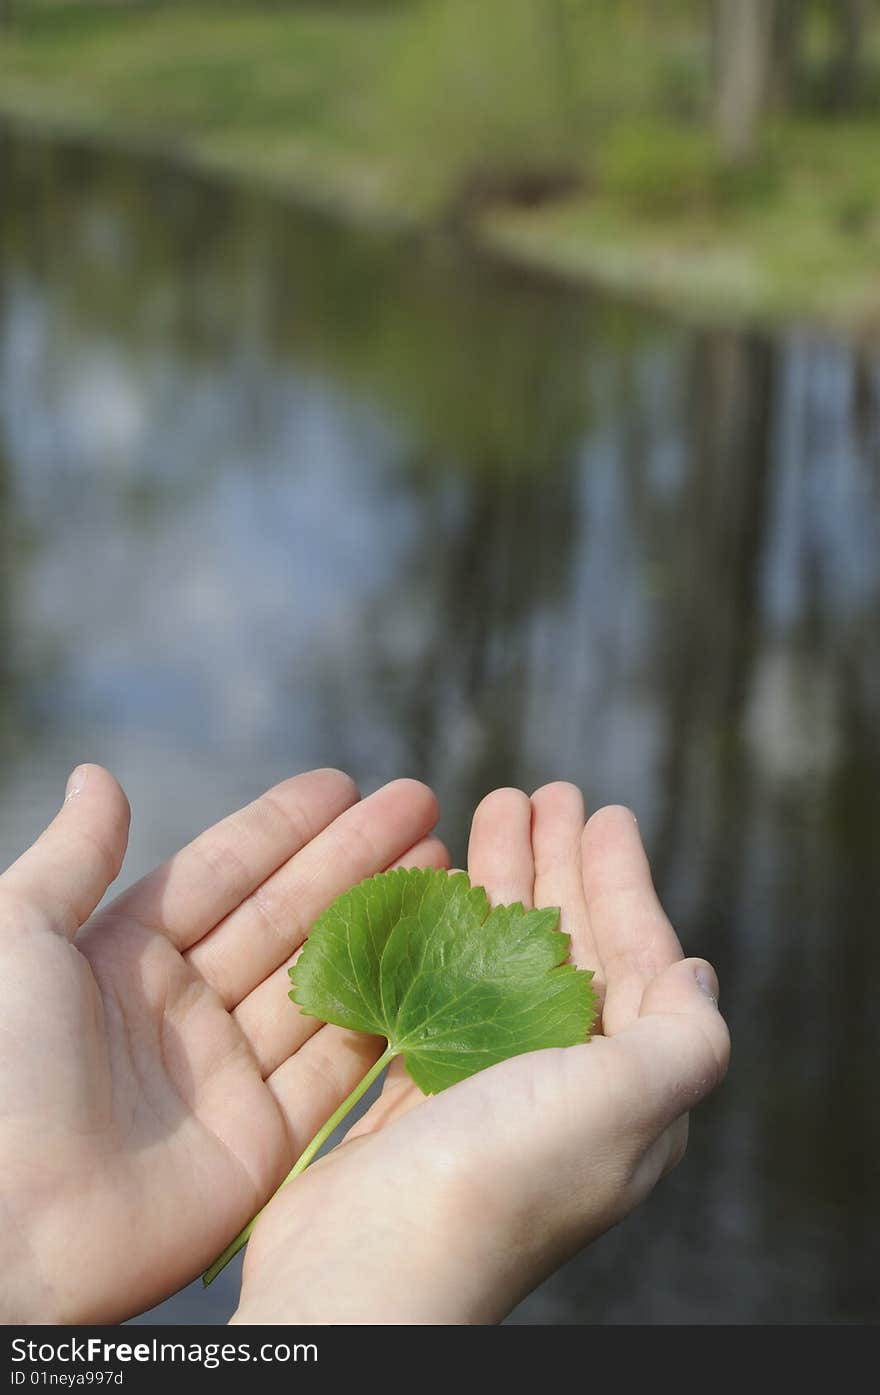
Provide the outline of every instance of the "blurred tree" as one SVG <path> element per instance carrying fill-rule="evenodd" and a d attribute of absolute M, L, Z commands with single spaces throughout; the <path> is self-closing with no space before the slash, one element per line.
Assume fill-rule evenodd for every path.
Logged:
<path fill-rule="evenodd" d="M 836 111 L 850 110 L 858 105 L 861 92 L 862 65 L 861 58 L 868 16 L 867 0 L 837 0 L 830 6 L 834 30 L 831 59 L 828 71 L 827 104 L 830 109 Z"/>
<path fill-rule="evenodd" d="M 792 102 L 798 86 L 802 61 L 804 21 L 808 0 L 777 0 L 773 38 L 771 95 L 775 105 L 785 110 Z"/>
<path fill-rule="evenodd" d="M 872 20 L 876 18 L 876 0 L 872 7 L 871 0 L 776 0 L 772 55 L 771 95 L 777 108 L 790 109 L 802 102 L 828 112 L 843 112 L 857 109 L 864 97 L 866 58 L 870 43 Z"/>
<path fill-rule="evenodd" d="M 716 129 L 723 159 L 730 164 L 742 164 L 753 155 L 759 119 L 764 106 L 771 68 L 770 59 L 772 44 L 775 0 L 716 0 L 714 9 L 715 87 Z"/>

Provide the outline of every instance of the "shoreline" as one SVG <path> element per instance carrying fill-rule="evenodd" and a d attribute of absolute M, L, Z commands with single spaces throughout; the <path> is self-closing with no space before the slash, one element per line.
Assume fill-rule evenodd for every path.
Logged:
<path fill-rule="evenodd" d="M 487 209 L 454 235 L 446 226 L 445 236 L 456 236 L 463 246 L 501 267 L 582 289 L 609 293 L 697 326 L 771 332 L 782 327 L 824 337 L 873 344 L 880 342 L 880 284 L 872 288 L 875 304 L 866 311 L 858 280 L 847 294 L 805 307 L 799 296 L 774 289 L 749 255 L 732 256 L 722 247 L 671 247 L 652 237 L 649 228 L 629 237 L 607 233 L 590 236 L 568 226 L 573 211 L 583 219 L 583 205 L 561 201 L 531 210 L 497 206 Z M 381 173 L 359 161 L 330 157 L 307 143 L 286 142 L 282 154 L 259 153 L 245 140 L 238 142 L 196 135 L 171 141 L 135 126 L 108 127 L 107 118 L 47 105 L 42 99 L 0 94 L 0 121 L 43 139 L 79 144 L 166 163 L 182 171 L 254 190 L 309 212 L 394 237 L 431 237 L 445 230 L 435 219 L 420 216 L 389 191 Z"/>

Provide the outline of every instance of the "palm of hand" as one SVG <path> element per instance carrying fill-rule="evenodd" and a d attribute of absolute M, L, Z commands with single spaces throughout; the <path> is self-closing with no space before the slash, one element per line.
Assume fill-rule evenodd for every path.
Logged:
<path fill-rule="evenodd" d="M 498 790 L 484 799 L 473 820 L 468 859 L 471 883 L 485 887 L 492 905 L 520 902 L 526 907 L 551 905 L 560 907 L 560 927 L 571 939 L 571 958 L 579 968 L 592 970 L 598 1008 L 594 1036 L 613 1036 L 638 1017 L 643 992 L 654 977 L 682 957 L 681 946 L 655 894 L 633 814 L 622 808 L 605 808 L 586 825 L 583 797 L 573 785 L 558 783 L 539 789 L 531 800 L 519 790 Z M 351 1132 L 351 1138 L 373 1133 L 425 1100 L 398 1059 L 391 1065 L 381 1097 Z M 535 1061 L 521 1058 L 522 1073 L 533 1070 Z"/>
<path fill-rule="evenodd" d="M 602 1032 L 588 1046 L 516 1056 L 426 1100 L 410 1080 L 400 1059 L 393 1062 L 379 1099 L 350 1132 L 345 1143 L 275 1198 L 256 1225 L 246 1258 L 240 1321 L 495 1321 L 568 1255 L 630 1211 L 685 1151 L 688 1110 L 724 1075 L 728 1036 L 713 1001 L 714 976 L 706 964 L 683 961 L 681 947 L 656 897 L 634 817 L 625 809 L 604 809 L 586 824 L 582 798 L 573 786 L 557 784 L 540 789 L 531 801 L 521 791 L 498 791 L 484 800 L 474 819 L 469 852 L 470 880 L 486 887 L 492 904 L 560 905 L 562 929 L 570 935 L 574 963 L 594 971 Z M 323 1266 L 305 1290 L 301 1281 L 301 1256 L 322 1254 Z"/>
<path fill-rule="evenodd" d="M 314 916 L 348 885 L 397 861 L 443 864 L 445 853 L 427 834 L 437 814 L 432 795 L 421 786 L 402 780 L 359 804 L 351 782 L 337 772 L 321 771 L 289 781 L 202 837 L 79 929 L 119 867 L 127 834 L 127 806 L 115 782 L 97 767 L 87 767 L 85 783 L 41 840 L 0 881 L 0 975 L 3 1024 L 17 1050 L 0 1068 L 0 1145 L 12 1240 L 6 1279 L 16 1292 L 8 1315 L 107 1322 L 143 1309 L 192 1278 L 267 1197 L 301 1147 L 366 1068 L 373 1044 L 295 1016 L 283 990 L 287 965 Z"/>

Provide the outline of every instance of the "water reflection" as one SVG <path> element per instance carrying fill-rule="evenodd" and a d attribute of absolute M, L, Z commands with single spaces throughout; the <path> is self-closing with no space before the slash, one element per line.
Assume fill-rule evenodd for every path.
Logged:
<path fill-rule="evenodd" d="M 367 786 L 404 772 L 431 780 L 445 805 L 444 831 L 461 858 L 467 812 L 490 785 L 575 778 L 593 802 L 624 799 L 638 809 L 665 897 L 689 947 L 718 961 L 737 1047 L 730 1083 L 698 1120 L 688 1161 L 650 1205 L 545 1286 L 517 1312 L 517 1321 L 875 1321 L 879 1242 L 877 1089 L 880 874 L 880 370 L 872 355 L 797 332 L 776 340 L 687 328 L 609 301 L 510 277 L 441 248 L 394 244 L 154 166 L 5 134 L 0 147 L 5 184 L 0 223 L 0 737 L 5 781 L 0 850 L 7 860 L 50 812 L 69 765 L 85 756 L 110 763 L 130 789 L 137 813 L 130 877 L 195 829 L 289 770 L 318 763 L 344 764 Z M 172 1300 L 171 1316 L 222 1315 L 232 1286 Z"/>

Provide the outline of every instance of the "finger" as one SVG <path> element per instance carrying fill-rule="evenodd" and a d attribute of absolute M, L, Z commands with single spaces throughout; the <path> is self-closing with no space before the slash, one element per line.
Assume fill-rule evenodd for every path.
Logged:
<path fill-rule="evenodd" d="M 252 990 L 234 1009 L 233 1016 L 249 1043 L 265 1079 L 322 1027 L 321 1020 L 305 1014 L 289 997 L 291 985 L 289 970 L 297 961 L 302 947 Z M 396 861 L 395 866 L 422 867 L 448 867 L 448 854 L 440 839 L 429 837 L 421 840 Z"/>
<path fill-rule="evenodd" d="M 687 1139 L 687 1115 L 722 1082 L 728 1068 L 730 1049 L 728 1029 L 717 1007 L 717 981 L 711 967 L 703 960 L 679 960 L 658 974 L 644 991 L 640 1017 L 615 1035 L 563 1053 L 564 1086 L 561 1125 L 557 1124 L 557 1145 L 574 1170 L 566 1188 L 576 1212 L 570 1218 L 575 1225 L 579 1207 L 605 1190 L 609 1199 L 599 1229 L 630 1211 L 682 1157 Z"/>
<path fill-rule="evenodd" d="M 404 1095 L 383 1097 L 373 1118 L 386 1117 L 375 1147 L 388 1149 L 389 1160 L 408 1144 L 416 1167 L 428 1172 L 434 1167 L 466 1182 L 463 1192 L 476 1196 L 482 1214 L 491 1213 L 502 1234 L 529 1237 L 535 1282 L 580 1246 L 618 1221 L 642 1199 L 667 1168 L 673 1165 L 684 1140 L 679 1120 L 720 1082 L 727 1068 L 729 1046 L 726 1028 L 711 993 L 702 988 L 696 973 L 712 972 L 700 961 L 682 961 L 666 969 L 646 991 L 643 1016 L 612 1038 L 597 1038 L 588 1045 L 531 1053 L 502 1062 L 409 1109 Z M 474 1176 L 491 1177 L 491 1187 L 474 1189 Z M 369 1115 L 354 1132 L 365 1133 L 372 1121 Z"/>
<path fill-rule="evenodd" d="M 454 1136 L 463 1168 L 472 1159 L 494 1176 L 499 1188 L 509 1185 L 518 1193 L 533 1187 L 545 1206 L 559 1198 L 562 1218 L 575 1222 L 577 1209 L 604 1193 L 621 1216 L 657 1180 L 684 1140 L 677 1122 L 721 1083 L 729 1061 L 729 1035 L 712 990 L 716 985 L 711 968 L 701 960 L 679 961 L 658 975 L 645 993 L 642 1016 L 612 1038 L 597 1038 L 588 1045 L 518 1056 L 473 1076 L 430 1101 L 432 1131 L 436 1137 Z M 522 1110 L 523 1096 L 533 1102 L 529 1110 Z M 662 1147 L 654 1146 L 668 1133 Z"/>
<path fill-rule="evenodd" d="M 112 918 L 130 917 L 165 935 L 178 949 L 186 950 L 206 934 L 288 860 L 358 800 L 357 786 L 344 772 L 322 768 L 289 778 L 208 830 L 117 899 L 109 910 Z"/>
<path fill-rule="evenodd" d="M 391 865 L 388 870 L 395 868 L 433 868 L 447 871 L 450 867 L 450 855 L 444 843 L 437 836 L 432 835 L 422 840 Z"/>
<path fill-rule="evenodd" d="M 585 821 L 584 803 L 580 790 L 572 784 L 558 782 L 542 787 L 532 797 L 532 843 L 535 869 L 534 898 L 536 906 L 560 906 L 560 929 L 571 937 L 571 958 L 581 968 L 599 974 L 600 962 L 592 934 L 584 890 L 582 868 L 582 839 Z M 601 979 L 596 977 L 593 985 L 598 994 L 601 990 Z"/>
<path fill-rule="evenodd" d="M 729 1063 L 730 1045 L 728 1029 L 718 1009 L 718 983 L 713 969 L 703 960 L 692 959 L 675 962 L 655 977 L 644 990 L 639 1017 L 606 1044 L 606 1060 L 614 1072 L 614 1095 L 620 1119 L 653 1140 L 704 1099 L 723 1079 Z"/>
<path fill-rule="evenodd" d="M 635 817 L 628 809 L 613 805 L 594 814 L 584 829 L 582 847 L 584 892 L 591 927 L 605 982 L 603 1032 L 611 1036 L 637 1018 L 644 990 L 657 974 L 681 957 L 681 945 L 657 898 Z"/>
<path fill-rule="evenodd" d="M 231 1009 L 289 958 L 302 943 L 315 919 L 336 897 L 366 877 L 383 870 L 432 829 L 438 814 L 436 797 L 427 787 L 413 780 L 397 780 L 346 811 L 306 845 L 187 953 L 186 958 Z"/>
<path fill-rule="evenodd" d="M 493 905 L 521 902 L 527 908 L 532 906 L 534 871 L 531 841 L 531 802 L 523 791 L 516 789 L 499 789 L 486 796 L 479 805 L 473 817 L 468 853 L 468 867 L 472 885 L 484 887 Z"/>
<path fill-rule="evenodd" d="M 378 1059 L 385 1046 L 384 1040 L 330 1025 L 324 1025 L 300 1049 L 269 1076 L 266 1083 L 277 1101 L 291 1140 L 293 1160 L 297 1158 L 318 1131 Z"/>
<path fill-rule="evenodd" d="M 99 765 L 87 764 L 77 767 L 69 777 L 65 802 L 54 820 L 36 842 L 7 871 L 0 880 L 3 891 L 16 901 L 44 916 L 49 925 L 70 939 L 95 909 L 120 870 L 128 842 L 130 811 L 127 799 L 116 779 Z"/>

